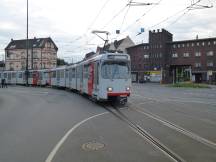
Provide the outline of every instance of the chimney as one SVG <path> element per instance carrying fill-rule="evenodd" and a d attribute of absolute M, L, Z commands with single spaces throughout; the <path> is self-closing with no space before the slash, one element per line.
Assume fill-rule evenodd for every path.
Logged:
<path fill-rule="evenodd" d="M 155 33 L 155 30 L 153 30 L 153 33 Z"/>
<path fill-rule="evenodd" d="M 11 42 L 13 42 L 13 38 L 11 38 Z"/>
<path fill-rule="evenodd" d="M 196 39 L 198 40 L 198 35 L 196 35 Z"/>
<path fill-rule="evenodd" d="M 157 29 L 157 32 L 160 32 L 160 29 Z"/>
<path fill-rule="evenodd" d="M 36 39 L 36 37 L 33 38 Z"/>

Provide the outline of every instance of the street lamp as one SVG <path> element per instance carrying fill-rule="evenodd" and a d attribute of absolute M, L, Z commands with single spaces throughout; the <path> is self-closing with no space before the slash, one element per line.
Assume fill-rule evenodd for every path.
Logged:
<path fill-rule="evenodd" d="M 27 27 L 27 31 L 26 36 L 27 37 L 26 42 L 26 55 L 27 53 L 26 62 L 26 86 L 28 86 L 28 74 L 29 76 L 28 67 L 28 48 L 29 44 L 28 35 L 28 0 L 27 1 L 27 25 L 26 23 Z"/>

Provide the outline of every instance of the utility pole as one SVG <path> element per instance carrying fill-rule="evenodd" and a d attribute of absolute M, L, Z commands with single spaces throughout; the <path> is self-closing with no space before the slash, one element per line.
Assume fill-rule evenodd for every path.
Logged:
<path fill-rule="evenodd" d="M 28 48 L 29 44 L 28 35 L 28 0 L 27 1 L 27 30 L 26 37 L 27 35 L 26 44 L 26 56 L 27 54 L 26 59 L 26 86 L 28 86 L 28 77 L 29 73 L 28 68 Z"/>

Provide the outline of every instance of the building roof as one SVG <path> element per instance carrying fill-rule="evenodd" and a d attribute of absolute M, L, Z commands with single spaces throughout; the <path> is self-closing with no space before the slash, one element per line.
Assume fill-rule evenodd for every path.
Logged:
<path fill-rule="evenodd" d="M 39 38 L 29 39 L 29 44 L 28 48 L 41 48 L 45 47 L 45 43 L 48 42 L 52 42 L 54 45 L 54 47 L 57 51 L 58 49 L 56 45 L 50 37 L 47 38 Z M 26 49 L 26 39 L 19 40 L 15 40 L 11 39 L 11 42 L 6 46 L 5 50 L 12 49 Z"/>
<path fill-rule="evenodd" d="M 122 45 L 124 41 L 129 39 L 133 44 L 134 45 L 133 41 L 131 40 L 129 36 L 126 36 L 128 37 L 119 40 L 115 40 L 115 41 L 110 43 L 104 46 L 106 47 L 100 49 L 104 49 L 106 51 L 112 51 L 113 52 L 117 50 L 121 45 L 121 43 Z"/>
<path fill-rule="evenodd" d="M 127 49 L 135 48 L 141 46 L 149 46 L 149 43 L 143 43 L 139 44 L 126 48 Z"/>
<path fill-rule="evenodd" d="M 216 40 L 216 37 L 211 37 L 213 38 L 206 38 L 198 39 L 184 40 L 179 41 L 167 42 L 169 44 L 184 43 L 194 42 L 207 41 Z"/>

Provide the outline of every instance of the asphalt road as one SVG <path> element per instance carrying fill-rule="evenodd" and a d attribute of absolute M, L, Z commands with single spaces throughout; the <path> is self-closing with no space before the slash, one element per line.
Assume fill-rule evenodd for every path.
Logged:
<path fill-rule="evenodd" d="M 0 89 L 0 162 L 63 162 L 69 162 L 73 161 L 80 162 L 96 162 L 107 161 L 118 162 L 122 161 L 127 162 L 156 162 L 167 162 L 175 161 L 164 152 L 134 130 L 126 123 L 111 113 L 100 106 L 77 94 L 66 91 L 47 88 L 17 87 L 10 87 L 7 89 Z M 126 107 L 120 109 L 120 112 L 130 119 L 134 123 L 138 125 L 160 143 L 167 148 L 184 161 L 193 162 L 216 162 L 216 89 L 182 89 L 170 88 L 154 84 L 144 84 L 142 85 L 133 85 L 133 93 Z"/>

